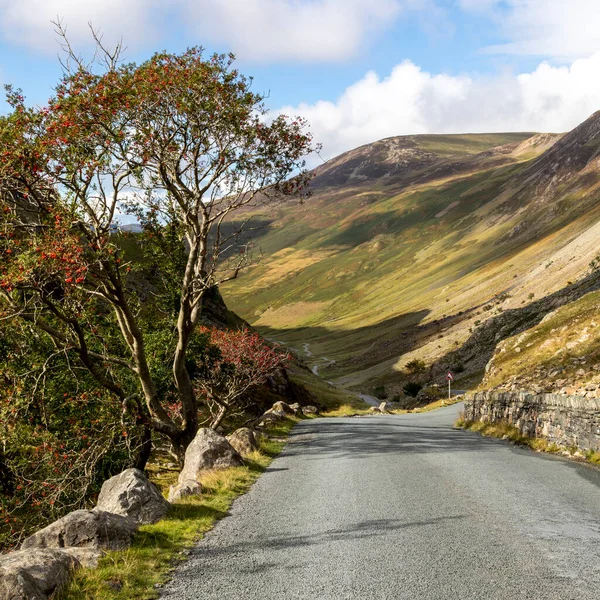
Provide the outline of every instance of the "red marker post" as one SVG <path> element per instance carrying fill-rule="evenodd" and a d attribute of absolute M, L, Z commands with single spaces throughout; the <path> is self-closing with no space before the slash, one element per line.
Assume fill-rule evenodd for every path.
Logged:
<path fill-rule="evenodd" d="M 448 382 L 448 399 L 451 400 L 451 384 L 454 379 L 454 377 L 451 371 L 448 371 L 446 375 L 446 379 Z"/>

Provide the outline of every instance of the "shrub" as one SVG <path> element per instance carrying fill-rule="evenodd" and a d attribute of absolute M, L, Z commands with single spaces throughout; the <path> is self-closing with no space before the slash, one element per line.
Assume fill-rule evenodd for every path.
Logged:
<path fill-rule="evenodd" d="M 406 368 L 409 373 L 415 374 L 419 374 L 423 373 L 428 369 L 424 361 L 419 359 L 413 359 L 406 364 Z"/>
<path fill-rule="evenodd" d="M 375 387 L 373 391 L 373 395 L 377 397 L 378 399 L 383 400 L 387 399 L 388 398 L 388 394 L 387 393 L 384 385 L 380 385 L 376 387 Z"/>
<path fill-rule="evenodd" d="M 409 381 L 404 385 L 403 390 L 405 394 L 412 397 L 416 397 L 423 387 L 419 382 Z"/>
<path fill-rule="evenodd" d="M 83 508 L 99 490 L 104 480 L 130 466 L 139 466 L 138 460 L 147 432 L 129 411 L 125 411 L 118 397 L 97 384 L 85 370 L 73 365 L 63 353 L 52 352 L 50 341 L 32 331 L 28 339 L 18 329 L 5 323 L 0 328 L 0 371 L 3 375 L 0 390 L 0 518 L 0 551 L 16 545 L 22 538 L 38 528 L 76 508 Z"/>

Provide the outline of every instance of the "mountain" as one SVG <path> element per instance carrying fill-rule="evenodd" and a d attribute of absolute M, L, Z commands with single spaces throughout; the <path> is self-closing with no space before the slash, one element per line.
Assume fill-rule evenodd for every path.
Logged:
<path fill-rule="evenodd" d="M 580 296 L 566 289 L 585 277 L 598 250 L 596 241 L 600 232 L 600 113 L 595 114 L 567 135 L 526 133 L 405 136 L 385 139 L 342 154 L 313 170 L 312 197 L 302 205 L 285 204 L 255 216 L 268 225 L 255 241 L 263 256 L 258 264 L 222 290 L 230 307 L 271 339 L 286 343 L 328 379 L 366 393 L 385 386 L 388 395 L 398 393 L 412 376 L 405 366 L 416 358 L 429 368 L 423 378 L 439 379 L 447 368 L 456 368 L 459 387 L 479 382 L 496 344 L 522 327 L 535 325 L 549 311 Z M 594 288 L 595 283 L 578 287 L 582 294 Z M 494 328 L 494 336 L 479 335 L 488 327 Z M 553 302 L 535 304 L 548 295 Z"/>

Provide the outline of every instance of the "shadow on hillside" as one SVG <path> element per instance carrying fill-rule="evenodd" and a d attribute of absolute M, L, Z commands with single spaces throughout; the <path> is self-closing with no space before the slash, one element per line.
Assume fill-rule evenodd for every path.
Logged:
<path fill-rule="evenodd" d="M 251 217 L 247 220 L 237 220 L 227 221 L 222 224 L 220 232 L 221 238 L 227 242 L 221 242 L 225 247 L 222 253 L 222 258 L 226 259 L 238 254 L 241 248 L 244 248 L 247 244 L 254 243 L 268 234 L 271 230 L 272 225 L 275 219 L 258 216 Z M 214 238 L 211 237 L 211 243 Z"/>
<path fill-rule="evenodd" d="M 331 330 L 325 327 L 304 327 L 281 330 L 265 326 L 256 327 L 263 336 L 272 341 L 280 341 L 280 336 L 284 333 L 287 340 L 295 340 L 291 343 L 299 346 L 302 342 L 311 343 L 324 343 L 335 348 L 341 353 L 353 352 L 351 357 L 343 360 L 338 360 L 328 372 L 343 373 L 349 373 L 375 366 L 386 360 L 405 354 L 437 338 L 443 337 L 443 331 L 456 325 L 462 321 L 469 318 L 484 305 L 480 304 L 465 311 L 423 324 L 422 321 L 430 314 L 430 310 L 426 309 L 396 316 L 372 325 L 346 330 Z M 297 350 L 301 359 L 305 358 L 302 352 Z"/>
<path fill-rule="evenodd" d="M 437 375 L 444 372 L 452 364 L 463 364 L 466 368 L 466 374 L 482 371 L 492 357 L 496 347 L 501 341 L 525 331 L 539 324 L 547 314 L 569 303 L 576 301 L 588 293 L 600 289 L 600 272 L 595 272 L 582 279 L 534 302 L 520 308 L 508 310 L 497 316 L 490 319 L 479 326 L 462 346 L 454 351 L 447 354 L 435 363 L 432 368 L 432 374 Z"/>
<path fill-rule="evenodd" d="M 310 343 L 321 343 L 335 347 L 337 352 L 347 354 L 351 352 L 352 356 L 324 369 L 329 379 L 364 370 L 404 354 L 444 336 L 446 330 L 470 318 L 492 299 L 464 311 L 423 324 L 423 320 L 431 311 L 427 309 L 400 315 L 369 326 L 340 331 L 335 331 L 322 327 L 308 327 L 285 330 L 286 339 L 292 339 L 297 346 L 301 340 Z M 595 272 L 577 282 L 522 307 L 508 310 L 482 323 L 472 334 L 463 345 L 446 354 L 431 366 L 430 378 L 437 381 L 448 370 L 460 365 L 465 369 L 457 377 L 456 388 L 461 380 L 468 380 L 471 385 L 479 383 L 473 378 L 482 376 L 485 368 L 499 342 L 537 325 L 549 312 L 576 300 L 588 293 L 600 289 L 600 272 Z M 274 340 L 278 339 L 284 331 L 264 326 L 258 328 L 265 337 Z M 304 358 L 303 353 L 299 351 L 300 358 Z M 335 358 L 335 354 L 327 358 Z"/>

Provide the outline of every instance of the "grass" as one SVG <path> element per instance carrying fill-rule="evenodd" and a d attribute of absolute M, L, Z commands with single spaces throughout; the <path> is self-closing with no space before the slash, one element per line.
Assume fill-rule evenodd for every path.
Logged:
<path fill-rule="evenodd" d="M 588 363 L 595 364 L 600 357 L 599 345 L 600 337 L 597 331 L 596 323 L 600 306 L 600 292 L 596 291 L 589 293 L 577 300 L 558 309 L 541 323 L 523 333 L 507 339 L 502 344 L 503 351 L 495 356 L 493 361 L 494 369 L 487 375 L 482 384 L 481 388 L 492 388 L 502 383 L 511 377 L 521 377 L 532 376 L 536 368 L 544 368 L 548 370 L 558 367 L 563 369 L 554 379 L 562 379 L 572 382 L 578 381 L 577 371 L 581 366 L 573 363 L 574 358 L 586 358 Z"/>
<path fill-rule="evenodd" d="M 234 499 L 247 491 L 285 445 L 285 439 L 299 419 L 291 418 L 276 424 L 267 432 L 275 439 L 263 439 L 259 450 L 245 457 L 245 466 L 221 470 L 208 471 L 200 480 L 204 490 L 201 496 L 187 498 L 184 502 L 174 504 L 166 519 L 155 524 L 142 526 L 135 535 L 131 547 L 122 551 L 110 551 L 100 561 L 97 569 L 80 569 L 65 589 L 57 596 L 57 600 L 143 600 L 157 598 L 161 586 L 168 580 L 170 571 L 186 557 L 187 553 L 217 521 L 226 516 Z M 158 484 L 166 491 L 169 481 L 169 477 L 158 480 Z"/>
<path fill-rule="evenodd" d="M 365 415 L 370 414 L 369 407 L 365 408 L 366 404 L 362 402 L 360 407 L 355 404 L 343 404 L 336 408 L 330 410 L 321 414 L 321 416 L 326 417 L 347 417 Z"/>
<path fill-rule="evenodd" d="M 523 435 L 516 427 L 506 422 L 491 423 L 478 421 L 470 421 L 461 416 L 455 423 L 455 427 L 461 428 L 467 430 L 477 432 L 486 437 L 491 437 L 506 440 L 521 446 L 526 446 L 537 452 L 543 452 L 562 455 L 583 460 L 592 464 L 600 465 L 600 452 L 592 450 L 582 451 L 575 446 L 563 447 L 544 438 L 534 438 Z"/>
<path fill-rule="evenodd" d="M 455 396 L 450 399 L 446 398 L 441 398 L 430 403 L 430 404 L 413 409 L 409 412 L 427 412 L 456 404 L 462 401 L 462 397 L 458 396 Z"/>

